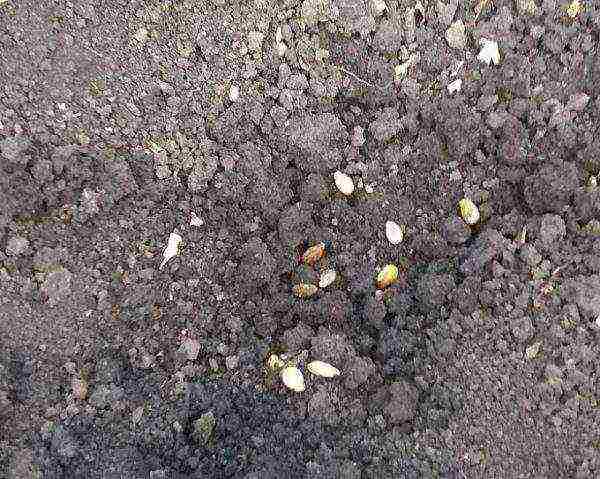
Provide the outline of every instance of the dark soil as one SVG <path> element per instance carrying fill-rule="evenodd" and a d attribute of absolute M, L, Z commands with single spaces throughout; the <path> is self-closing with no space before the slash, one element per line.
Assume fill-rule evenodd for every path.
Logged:
<path fill-rule="evenodd" d="M 67 2 L 0 0 L 0 478 L 245 478 L 598 478 L 600 473 L 600 193 L 594 179 L 600 172 L 600 56 L 600 5 L 586 0 L 580 12 L 566 0 L 429 1 L 399 0 L 199 0 Z M 306 384 L 305 392 L 291 392 L 265 363 L 273 353 L 298 356 Z M 292 288 L 298 283 L 317 284 L 322 271 L 336 270 L 336 282 L 307 298 L 298 297 Z M 400 267 L 399 279 L 382 293 L 374 285 L 378 269 L 390 262 Z M 480 209 L 481 221 L 469 228 L 458 215 L 457 204 L 466 196 Z M 339 368 L 341 376 L 321 379 L 304 368 L 314 358 Z M 500 64 L 480 62 L 480 39 L 498 41 Z M 352 177 L 356 190 L 348 197 L 338 191 L 332 177 L 337 169 Z M 159 268 L 170 233 L 183 237 L 179 254 Z M 403 242 L 393 246 L 385 235 L 388 220 L 407 226 Z M 301 263 L 306 249 L 324 241 L 325 254 L 313 266 Z"/>

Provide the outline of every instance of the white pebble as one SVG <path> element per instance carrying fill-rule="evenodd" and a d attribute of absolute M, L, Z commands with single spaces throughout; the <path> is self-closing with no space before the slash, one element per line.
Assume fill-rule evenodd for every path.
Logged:
<path fill-rule="evenodd" d="M 334 174 L 334 179 L 336 186 L 340 192 L 349 197 L 354 191 L 354 183 L 351 177 L 345 174 L 340 171 L 336 171 Z"/>
<path fill-rule="evenodd" d="M 400 225 L 393 221 L 387 221 L 385 225 L 386 236 L 389 242 L 394 245 L 398 244 L 402 242 L 404 238 L 404 233 L 403 229 Z"/>

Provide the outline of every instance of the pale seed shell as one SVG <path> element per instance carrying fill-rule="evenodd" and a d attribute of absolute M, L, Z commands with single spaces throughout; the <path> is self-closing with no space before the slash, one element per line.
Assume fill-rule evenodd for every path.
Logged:
<path fill-rule="evenodd" d="M 347 196 L 351 196 L 354 191 L 354 183 L 351 177 L 345 174 L 340 171 L 336 171 L 334 174 L 334 179 L 336 186 L 341 193 Z"/>
<path fill-rule="evenodd" d="M 403 227 L 393 221 L 387 221 L 385 225 L 386 236 L 389 242 L 394 245 L 398 244 L 402 242 L 404 238 L 404 234 Z"/>
<path fill-rule="evenodd" d="M 281 379 L 285 386 L 292 390 L 296 392 L 303 392 L 305 388 L 304 378 L 301 371 L 297 367 L 293 366 L 289 366 L 281 370 L 280 375 Z"/>
<path fill-rule="evenodd" d="M 312 374 L 323 377 L 330 378 L 340 375 L 340 371 L 336 368 L 329 364 L 322 361 L 313 361 L 307 364 L 307 368 Z"/>
<path fill-rule="evenodd" d="M 468 198 L 464 198 L 459 201 L 459 207 L 460 215 L 467 225 L 473 225 L 478 222 L 480 218 L 480 214 L 478 209 L 476 205 Z"/>
<path fill-rule="evenodd" d="M 336 280 L 337 276 L 337 274 L 335 270 L 325 270 L 321 275 L 319 283 L 319 287 L 321 288 L 325 288 L 329 286 Z"/>
<path fill-rule="evenodd" d="M 168 243 L 163 253 L 163 261 L 162 261 L 159 269 L 162 269 L 163 267 L 170 259 L 179 254 L 179 246 L 182 241 L 182 237 L 176 233 L 171 233 L 169 237 Z"/>
<path fill-rule="evenodd" d="M 377 276 L 376 282 L 378 288 L 383 289 L 387 287 L 397 281 L 398 275 L 398 269 L 396 265 L 392 264 L 388 264 L 381 269 Z"/>

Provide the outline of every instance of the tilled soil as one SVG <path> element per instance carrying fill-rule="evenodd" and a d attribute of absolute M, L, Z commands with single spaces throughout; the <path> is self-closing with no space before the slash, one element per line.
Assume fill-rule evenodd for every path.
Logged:
<path fill-rule="evenodd" d="M 598 110 L 600 9 L 598 3 L 555 0 L 436 1 L 422 0 L 213 0 L 65 2 L 0 1 L 0 478 L 600 478 L 600 215 Z M 302 371 L 306 390 L 291 391 L 270 361 L 275 354 Z M 462 197 L 472 199 L 480 218 L 468 225 L 457 206 Z M 338 376 L 321 377 L 307 370 L 314 359 L 338 368 Z M 378 272 L 389 263 L 399 268 L 388 286 L 377 282 Z M 163 257 L 174 232 L 182 241 L 168 261 Z M 400 225 L 401 241 L 386 237 L 387 221 Z M 351 193 L 333 180 L 336 170 L 347 174 Z M 330 270 L 337 272 L 332 284 L 319 283 Z"/>

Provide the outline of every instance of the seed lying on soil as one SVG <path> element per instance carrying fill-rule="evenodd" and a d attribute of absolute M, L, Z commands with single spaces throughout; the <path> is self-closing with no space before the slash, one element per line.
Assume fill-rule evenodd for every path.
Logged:
<path fill-rule="evenodd" d="M 386 236 L 389 242 L 394 245 L 398 244 L 402 242 L 404 238 L 404 227 L 400 225 L 393 221 L 387 221 L 385 225 Z"/>
<path fill-rule="evenodd" d="M 481 47 L 480 53 L 479 53 L 477 58 L 483 63 L 485 63 L 489 66 L 492 61 L 497 66 L 500 62 L 500 55 L 498 45 L 496 41 L 481 38 L 479 42 Z"/>
<path fill-rule="evenodd" d="M 160 265 L 159 269 L 162 269 L 163 267 L 170 259 L 179 254 L 179 247 L 182 241 L 182 237 L 176 233 L 170 233 L 168 243 L 163 253 L 163 260 Z"/>
<path fill-rule="evenodd" d="M 593 175 L 589 177 L 587 182 L 586 185 L 586 191 L 590 193 L 597 189 L 597 177 Z"/>
<path fill-rule="evenodd" d="M 474 225 L 478 222 L 480 218 L 480 214 L 478 209 L 476 205 L 468 198 L 464 198 L 460 200 L 458 205 L 461 218 L 469 225 Z"/>
<path fill-rule="evenodd" d="M 204 221 L 194 212 L 191 212 L 191 214 L 190 225 L 194 226 L 199 227 L 204 225 Z"/>
<path fill-rule="evenodd" d="M 325 288 L 329 286 L 336 280 L 337 276 L 337 274 L 335 270 L 325 270 L 321 275 L 319 283 L 319 287 L 321 288 Z"/>
<path fill-rule="evenodd" d="M 307 364 L 307 368 L 312 374 L 323 377 L 330 378 L 340 375 L 340 371 L 336 368 L 329 364 L 322 361 L 313 361 Z"/>
<path fill-rule="evenodd" d="M 281 370 L 280 375 L 281 379 L 285 386 L 292 390 L 296 392 L 303 392 L 305 388 L 304 378 L 302 373 L 297 367 L 293 366 L 289 366 Z"/>
<path fill-rule="evenodd" d="M 396 265 L 392 264 L 388 264 L 381 269 L 377 276 L 376 282 L 378 289 L 383 289 L 389 286 L 397 281 L 398 275 L 398 269 Z"/>
<path fill-rule="evenodd" d="M 283 367 L 285 363 L 281 360 L 279 356 L 275 354 L 272 354 L 269 358 L 267 362 L 267 366 L 272 370 L 277 370 Z"/>
<path fill-rule="evenodd" d="M 321 242 L 307 249 L 302 256 L 302 262 L 308 265 L 314 265 L 318 261 L 325 255 L 326 249 L 325 244 Z"/>
<path fill-rule="evenodd" d="M 578 16 L 583 10 L 583 6 L 581 1 L 579 0 L 572 0 L 566 9 L 566 13 L 570 18 L 574 18 Z"/>
<path fill-rule="evenodd" d="M 461 90 L 462 84 L 462 78 L 461 80 L 460 78 L 453 81 L 447 85 L 448 92 L 451 94 L 455 92 L 457 92 Z"/>
<path fill-rule="evenodd" d="M 293 289 L 294 294 L 300 298 L 308 298 L 314 295 L 318 291 L 318 287 L 316 285 L 305 283 L 301 283 L 294 286 Z"/>
<path fill-rule="evenodd" d="M 336 186 L 340 192 L 347 196 L 351 196 L 354 191 L 354 183 L 351 177 L 345 174 L 340 171 L 336 171 L 334 174 L 334 179 Z"/>

